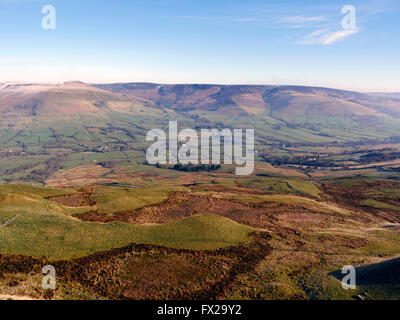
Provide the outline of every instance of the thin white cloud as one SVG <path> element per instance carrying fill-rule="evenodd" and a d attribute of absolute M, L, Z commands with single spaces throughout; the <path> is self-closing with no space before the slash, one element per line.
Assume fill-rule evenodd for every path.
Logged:
<path fill-rule="evenodd" d="M 200 16 L 192 16 L 188 15 L 186 16 L 170 16 L 170 18 L 180 19 L 195 20 L 203 20 L 205 21 L 220 20 L 224 18 L 219 17 Z"/>
<path fill-rule="evenodd" d="M 285 23 L 298 23 L 317 22 L 321 22 L 326 20 L 327 19 L 323 16 L 303 16 L 299 15 L 301 16 L 293 16 L 285 17 L 280 19 L 280 22 Z"/>
<path fill-rule="evenodd" d="M 325 34 L 330 30 L 328 29 L 321 29 L 317 30 L 313 32 L 307 36 L 305 37 L 308 39 L 314 38 L 319 36 L 323 34 Z"/>
<path fill-rule="evenodd" d="M 243 18 L 238 18 L 234 20 L 237 22 L 256 22 L 265 21 L 265 19 L 258 18 L 254 17 L 245 17 Z"/>
<path fill-rule="evenodd" d="M 330 45 L 336 43 L 345 39 L 348 37 L 357 33 L 361 30 L 357 28 L 358 29 L 344 30 L 334 31 L 332 32 L 328 29 L 323 29 L 317 30 L 300 40 L 295 42 L 295 44 L 304 45 L 315 45 L 313 44 Z"/>
<path fill-rule="evenodd" d="M 322 44 L 325 45 L 329 45 L 340 41 L 343 40 L 348 37 L 359 32 L 359 29 L 354 29 L 350 30 L 343 30 L 329 33 L 322 37 Z"/>

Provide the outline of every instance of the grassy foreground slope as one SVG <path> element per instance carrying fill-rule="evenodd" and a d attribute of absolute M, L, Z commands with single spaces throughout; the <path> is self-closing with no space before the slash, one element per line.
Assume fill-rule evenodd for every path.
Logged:
<path fill-rule="evenodd" d="M 246 243 L 248 234 L 256 229 L 236 223 L 223 217 L 212 215 L 206 215 L 194 216 L 171 223 L 160 225 L 134 225 L 123 223 L 111 223 L 107 224 L 82 222 L 69 216 L 69 215 L 90 210 L 90 207 L 82 207 L 72 208 L 47 200 L 43 196 L 59 194 L 60 190 L 19 186 L 0 186 L 0 225 L 13 217 L 18 216 L 11 226 L 0 228 L 0 254 L 20 254 L 53 259 L 66 259 L 83 256 L 96 252 L 124 246 L 133 242 L 137 243 L 163 245 L 174 248 L 182 248 L 199 250 L 208 249 L 213 249 Z"/>
<path fill-rule="evenodd" d="M 248 234 L 255 230 L 250 227 L 244 226 L 222 217 L 213 215 L 206 215 L 191 217 L 175 222 L 163 225 L 150 226 L 130 225 L 123 223 L 115 223 L 105 224 L 80 222 L 61 215 L 49 214 L 22 214 L 13 224 L 13 228 L 6 228 L 0 231 L 0 254 L 22 254 L 37 257 L 46 257 L 52 259 L 68 259 L 87 255 L 96 252 L 124 246 L 134 242 L 140 244 L 153 244 L 167 246 L 173 248 L 179 248 L 199 250 L 214 249 L 246 243 Z"/>
<path fill-rule="evenodd" d="M 284 178 L 257 176 L 244 179 L 220 178 L 213 183 L 173 186 L 158 180 L 158 184 L 139 189 L 94 185 L 82 188 L 41 188 L 18 185 L 0 185 L 0 225 L 12 217 L 18 216 L 11 224 L 0 228 L 0 276 L 0 292 L 42 297 L 47 293 L 40 291 L 41 267 L 49 261 L 56 264 L 64 278 L 54 298 L 60 299 L 103 298 L 117 299 L 121 297 L 133 299 L 164 298 L 169 299 L 198 299 L 202 298 L 241 299 L 353 299 L 359 295 L 366 299 L 397 299 L 400 293 L 398 279 L 393 279 L 394 287 L 366 282 L 353 291 L 346 291 L 341 288 L 340 279 L 333 277 L 345 265 L 363 266 L 376 264 L 397 257 L 400 253 L 400 222 L 397 209 L 399 182 L 357 178 L 330 180 L 317 184 Z M 31 260 L 32 271 L 9 270 L 10 261 L 20 267 Z M 391 205 L 376 209 L 376 203 L 365 203 L 369 199 Z M 85 267 L 88 273 L 81 276 L 80 269 Z M 9 283 L 19 283 L 11 288 Z"/>

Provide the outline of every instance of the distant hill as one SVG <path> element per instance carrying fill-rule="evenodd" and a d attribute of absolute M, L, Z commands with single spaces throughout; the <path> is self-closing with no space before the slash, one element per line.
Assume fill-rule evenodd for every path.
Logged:
<path fill-rule="evenodd" d="M 3 122 L 15 123 L 24 122 L 30 123 L 33 119 L 45 120 L 62 118 L 66 120 L 71 116 L 75 116 L 84 114 L 89 115 L 104 116 L 108 111 L 134 113 L 145 108 L 152 107 L 153 103 L 144 99 L 130 96 L 125 96 L 111 92 L 102 90 L 87 84 L 80 82 L 70 82 L 58 85 L 44 84 L 0 84 L 0 114 Z"/>
<path fill-rule="evenodd" d="M 26 117 L 52 114 L 59 115 L 67 115 L 81 113 L 100 113 L 107 111 L 134 113 L 144 108 L 170 109 L 179 112 L 193 114 L 199 114 L 216 113 L 222 115 L 248 116 L 264 114 L 282 120 L 292 120 L 298 118 L 317 116 L 335 116 L 357 118 L 373 117 L 382 118 L 400 118 L 400 98 L 395 94 L 369 94 L 325 88 L 298 86 L 237 85 L 188 84 L 166 85 L 150 83 L 133 83 L 99 84 L 91 85 L 76 81 L 57 85 L 33 84 L 0 84 L 0 114 L 4 117 Z"/>
<path fill-rule="evenodd" d="M 244 85 L 210 85 L 188 84 L 166 85 L 147 83 L 119 83 L 111 84 L 95 85 L 95 87 L 114 92 L 147 99 L 153 101 L 158 105 L 170 108 L 178 111 L 195 112 L 205 111 L 236 115 L 241 114 L 255 115 L 265 113 L 282 119 L 305 116 L 316 115 L 330 116 L 391 117 L 400 118 L 400 100 L 390 97 L 369 95 L 356 92 L 316 87 L 294 86 Z"/>
<path fill-rule="evenodd" d="M 205 127 L 255 128 L 260 143 L 282 143 L 286 145 L 293 142 L 312 143 L 338 142 L 382 139 L 400 135 L 400 99 L 389 97 L 327 88 L 295 86 L 243 85 L 184 84 L 169 85 L 148 83 L 88 84 L 77 81 L 60 84 L 36 84 L 4 83 L 0 84 L 0 129 L 27 130 L 44 128 L 51 129 L 47 140 L 80 136 L 91 127 L 100 128 L 104 134 L 94 139 L 99 142 L 118 140 L 113 137 L 105 137 L 113 131 L 122 128 L 135 131 L 134 135 L 145 136 L 148 129 L 168 126 L 168 120 L 179 120 L 182 125 Z M 30 141 L 27 137 L 21 140 L 20 135 L 31 137 L 33 132 L 23 132 L 11 139 L 20 143 Z M 90 131 L 84 134 L 86 140 L 93 135 Z"/>
<path fill-rule="evenodd" d="M 389 98 L 396 99 L 400 99 L 400 93 L 392 92 L 394 93 L 368 93 L 368 95 L 379 97 Z"/>
<path fill-rule="evenodd" d="M 242 113 L 248 113 L 250 114 L 262 112 L 269 107 L 263 100 L 263 94 L 265 90 L 265 86 L 245 86 L 239 85 L 235 86 L 221 85 L 208 85 L 194 84 L 172 85 L 164 85 L 148 83 L 120 83 L 122 84 L 96 85 L 96 87 L 113 92 L 145 98 L 153 101 L 159 105 L 167 107 L 175 110 L 188 112 L 193 111 L 217 111 L 221 113 L 229 112 L 233 114 Z"/>

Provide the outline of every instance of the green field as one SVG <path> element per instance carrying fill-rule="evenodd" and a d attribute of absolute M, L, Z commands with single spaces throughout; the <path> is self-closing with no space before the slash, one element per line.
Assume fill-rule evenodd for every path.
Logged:
<path fill-rule="evenodd" d="M 243 185 L 259 189 L 273 193 L 288 193 L 301 195 L 314 197 L 318 198 L 320 191 L 313 183 L 304 180 L 298 179 L 291 179 L 268 177 L 253 177 L 249 178 L 244 178 L 239 180 Z"/>
<path fill-rule="evenodd" d="M 236 245 L 247 242 L 247 235 L 255 229 L 237 223 L 223 217 L 212 215 L 204 215 L 196 216 L 163 225 L 132 225 L 124 223 L 111 223 L 107 224 L 99 223 L 82 222 L 70 217 L 74 214 L 87 211 L 92 208 L 68 208 L 56 203 L 44 199 L 44 197 L 63 194 L 75 190 L 57 190 L 20 186 L 0 186 L 0 224 L 19 214 L 13 225 L 0 229 L 0 254 L 22 254 L 55 259 L 65 259 L 82 256 L 95 252 L 124 246 L 131 243 L 148 243 L 178 248 L 204 250 Z M 155 191 L 146 195 L 141 194 L 142 198 L 139 202 L 134 195 L 140 193 L 135 190 L 126 193 L 120 192 L 122 198 L 118 198 L 118 193 L 111 191 L 100 206 L 102 209 L 109 208 L 117 209 L 138 207 L 147 204 L 151 201 L 156 202 L 164 199 L 161 190 Z M 125 203 L 128 195 L 132 196 L 130 204 Z M 117 199 L 122 202 L 118 203 L 112 201 L 106 204 L 107 200 Z"/>

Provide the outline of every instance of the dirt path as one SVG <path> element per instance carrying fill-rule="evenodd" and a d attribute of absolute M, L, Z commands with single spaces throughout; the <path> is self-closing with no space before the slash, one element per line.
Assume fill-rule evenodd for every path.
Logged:
<path fill-rule="evenodd" d="M 34 298 L 28 296 L 12 295 L 10 295 L 0 294 L 0 300 L 39 300 Z"/>
<path fill-rule="evenodd" d="M 6 221 L 2 224 L 0 224 L 0 228 L 1 228 L 5 227 L 9 225 L 20 216 L 18 215 L 16 215 Z"/>

